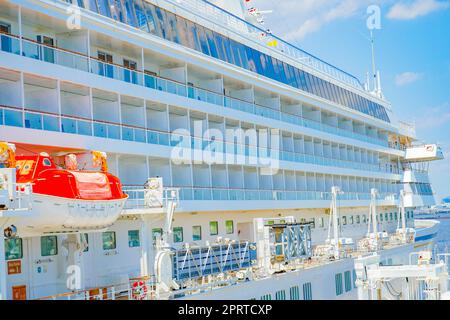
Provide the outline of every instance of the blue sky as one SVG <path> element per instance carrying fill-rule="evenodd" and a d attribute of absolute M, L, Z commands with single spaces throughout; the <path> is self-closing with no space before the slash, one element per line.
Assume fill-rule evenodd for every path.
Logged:
<path fill-rule="evenodd" d="M 450 0 L 381 0 L 375 1 L 355 0 L 251 0 L 250 5 L 262 10 L 274 10 L 274 12 L 265 16 L 265 27 L 307 51 L 357 76 L 363 82 L 366 72 L 371 70 L 371 55 L 368 30 L 366 24 L 368 6 L 374 4 L 379 5 L 381 9 L 381 29 L 375 31 L 377 69 L 381 71 L 383 93 L 392 104 L 395 113 L 402 119 L 416 124 L 417 137 L 425 143 L 439 143 L 444 149 L 446 160 L 432 163 L 430 176 L 438 201 L 450 194 Z"/>

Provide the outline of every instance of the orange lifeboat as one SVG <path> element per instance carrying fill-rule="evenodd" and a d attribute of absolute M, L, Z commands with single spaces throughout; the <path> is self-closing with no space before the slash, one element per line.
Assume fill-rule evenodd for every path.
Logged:
<path fill-rule="evenodd" d="M 107 172 L 106 154 L 94 151 L 88 155 L 92 157 L 92 167 L 99 167 L 100 170 L 78 170 L 77 165 L 77 156 L 66 154 L 64 168 L 57 166 L 54 161 L 48 154 L 42 153 L 38 155 L 24 156 L 15 155 L 16 179 L 19 193 L 22 185 L 31 184 L 32 188 L 31 201 L 31 215 L 26 218 L 14 222 L 20 236 L 27 236 L 45 233 L 65 233 L 102 230 L 112 225 L 119 217 L 128 196 L 123 193 L 120 180 L 115 176 Z"/>

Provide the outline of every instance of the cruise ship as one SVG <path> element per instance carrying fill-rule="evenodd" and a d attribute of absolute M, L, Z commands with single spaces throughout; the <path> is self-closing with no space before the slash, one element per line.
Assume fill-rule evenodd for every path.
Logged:
<path fill-rule="evenodd" d="M 426 163 L 444 158 L 439 145 L 420 143 L 413 125 L 403 122 L 383 95 L 378 75 L 372 85 L 363 85 L 357 78 L 274 35 L 262 25 L 262 15 L 248 0 L 0 0 L 0 212 L 0 222 L 4 235 L 0 239 L 0 299 L 90 300 L 95 299 L 215 299 L 272 300 L 353 299 L 364 297 L 367 290 L 361 265 L 376 256 L 378 267 L 405 264 L 415 252 L 431 246 L 439 224 L 433 221 L 414 222 L 414 208 L 435 204 Z M 384 286 L 376 292 L 389 295 Z"/>

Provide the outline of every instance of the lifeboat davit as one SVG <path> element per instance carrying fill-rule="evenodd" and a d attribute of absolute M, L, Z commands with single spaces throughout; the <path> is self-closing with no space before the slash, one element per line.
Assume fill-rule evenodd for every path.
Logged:
<path fill-rule="evenodd" d="M 47 233 L 65 233 L 95 231 L 100 231 L 112 225 L 119 217 L 128 196 L 123 193 L 120 179 L 107 172 L 106 155 L 100 152 L 92 152 L 92 162 L 100 167 L 99 171 L 78 170 L 75 154 L 66 155 L 64 168 L 58 167 L 50 156 L 44 153 L 30 156 L 15 156 L 16 182 L 20 193 L 21 184 L 32 184 L 31 203 L 32 207 L 30 216 L 14 222 L 20 236 Z"/>

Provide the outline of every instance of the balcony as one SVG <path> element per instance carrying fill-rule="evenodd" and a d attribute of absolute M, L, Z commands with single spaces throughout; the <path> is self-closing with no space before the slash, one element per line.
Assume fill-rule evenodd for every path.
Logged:
<path fill-rule="evenodd" d="M 218 154 L 229 154 L 248 157 L 276 159 L 289 162 L 311 164 L 332 167 L 336 167 L 392 174 L 400 174 L 399 169 L 387 165 L 373 164 L 330 158 L 308 154 L 270 149 L 247 144 L 233 143 L 217 140 L 209 140 L 189 135 L 185 136 L 181 134 L 112 122 L 95 120 L 85 118 L 19 108 L 7 106 L 0 106 L 0 125 L 19 127 L 32 129 L 90 136 L 101 138 L 129 141 L 172 147 L 181 147 L 189 149 L 195 149 Z"/>
<path fill-rule="evenodd" d="M 1 34 L 1 51 L 71 68 L 82 71 L 152 89 L 157 90 L 224 107 L 296 125 L 301 127 L 308 128 L 384 147 L 390 147 L 388 141 L 329 125 L 293 114 L 231 97 L 207 90 L 164 78 L 158 76 L 104 61 L 79 53 L 39 43 L 33 40 L 22 38 L 9 34 Z"/>
<path fill-rule="evenodd" d="M 213 201 L 331 201 L 331 192 L 307 191 L 266 190 L 226 188 L 192 187 L 177 187 L 179 193 L 180 201 L 202 201 L 206 200 Z M 371 201 L 371 193 L 346 192 L 339 196 L 339 200 L 350 201 Z M 380 193 L 377 200 L 388 201 L 395 201 L 398 197 L 393 193 Z M 133 201 L 140 202 L 139 195 L 134 192 L 137 186 L 124 186 L 124 191 L 133 194 Z"/>

